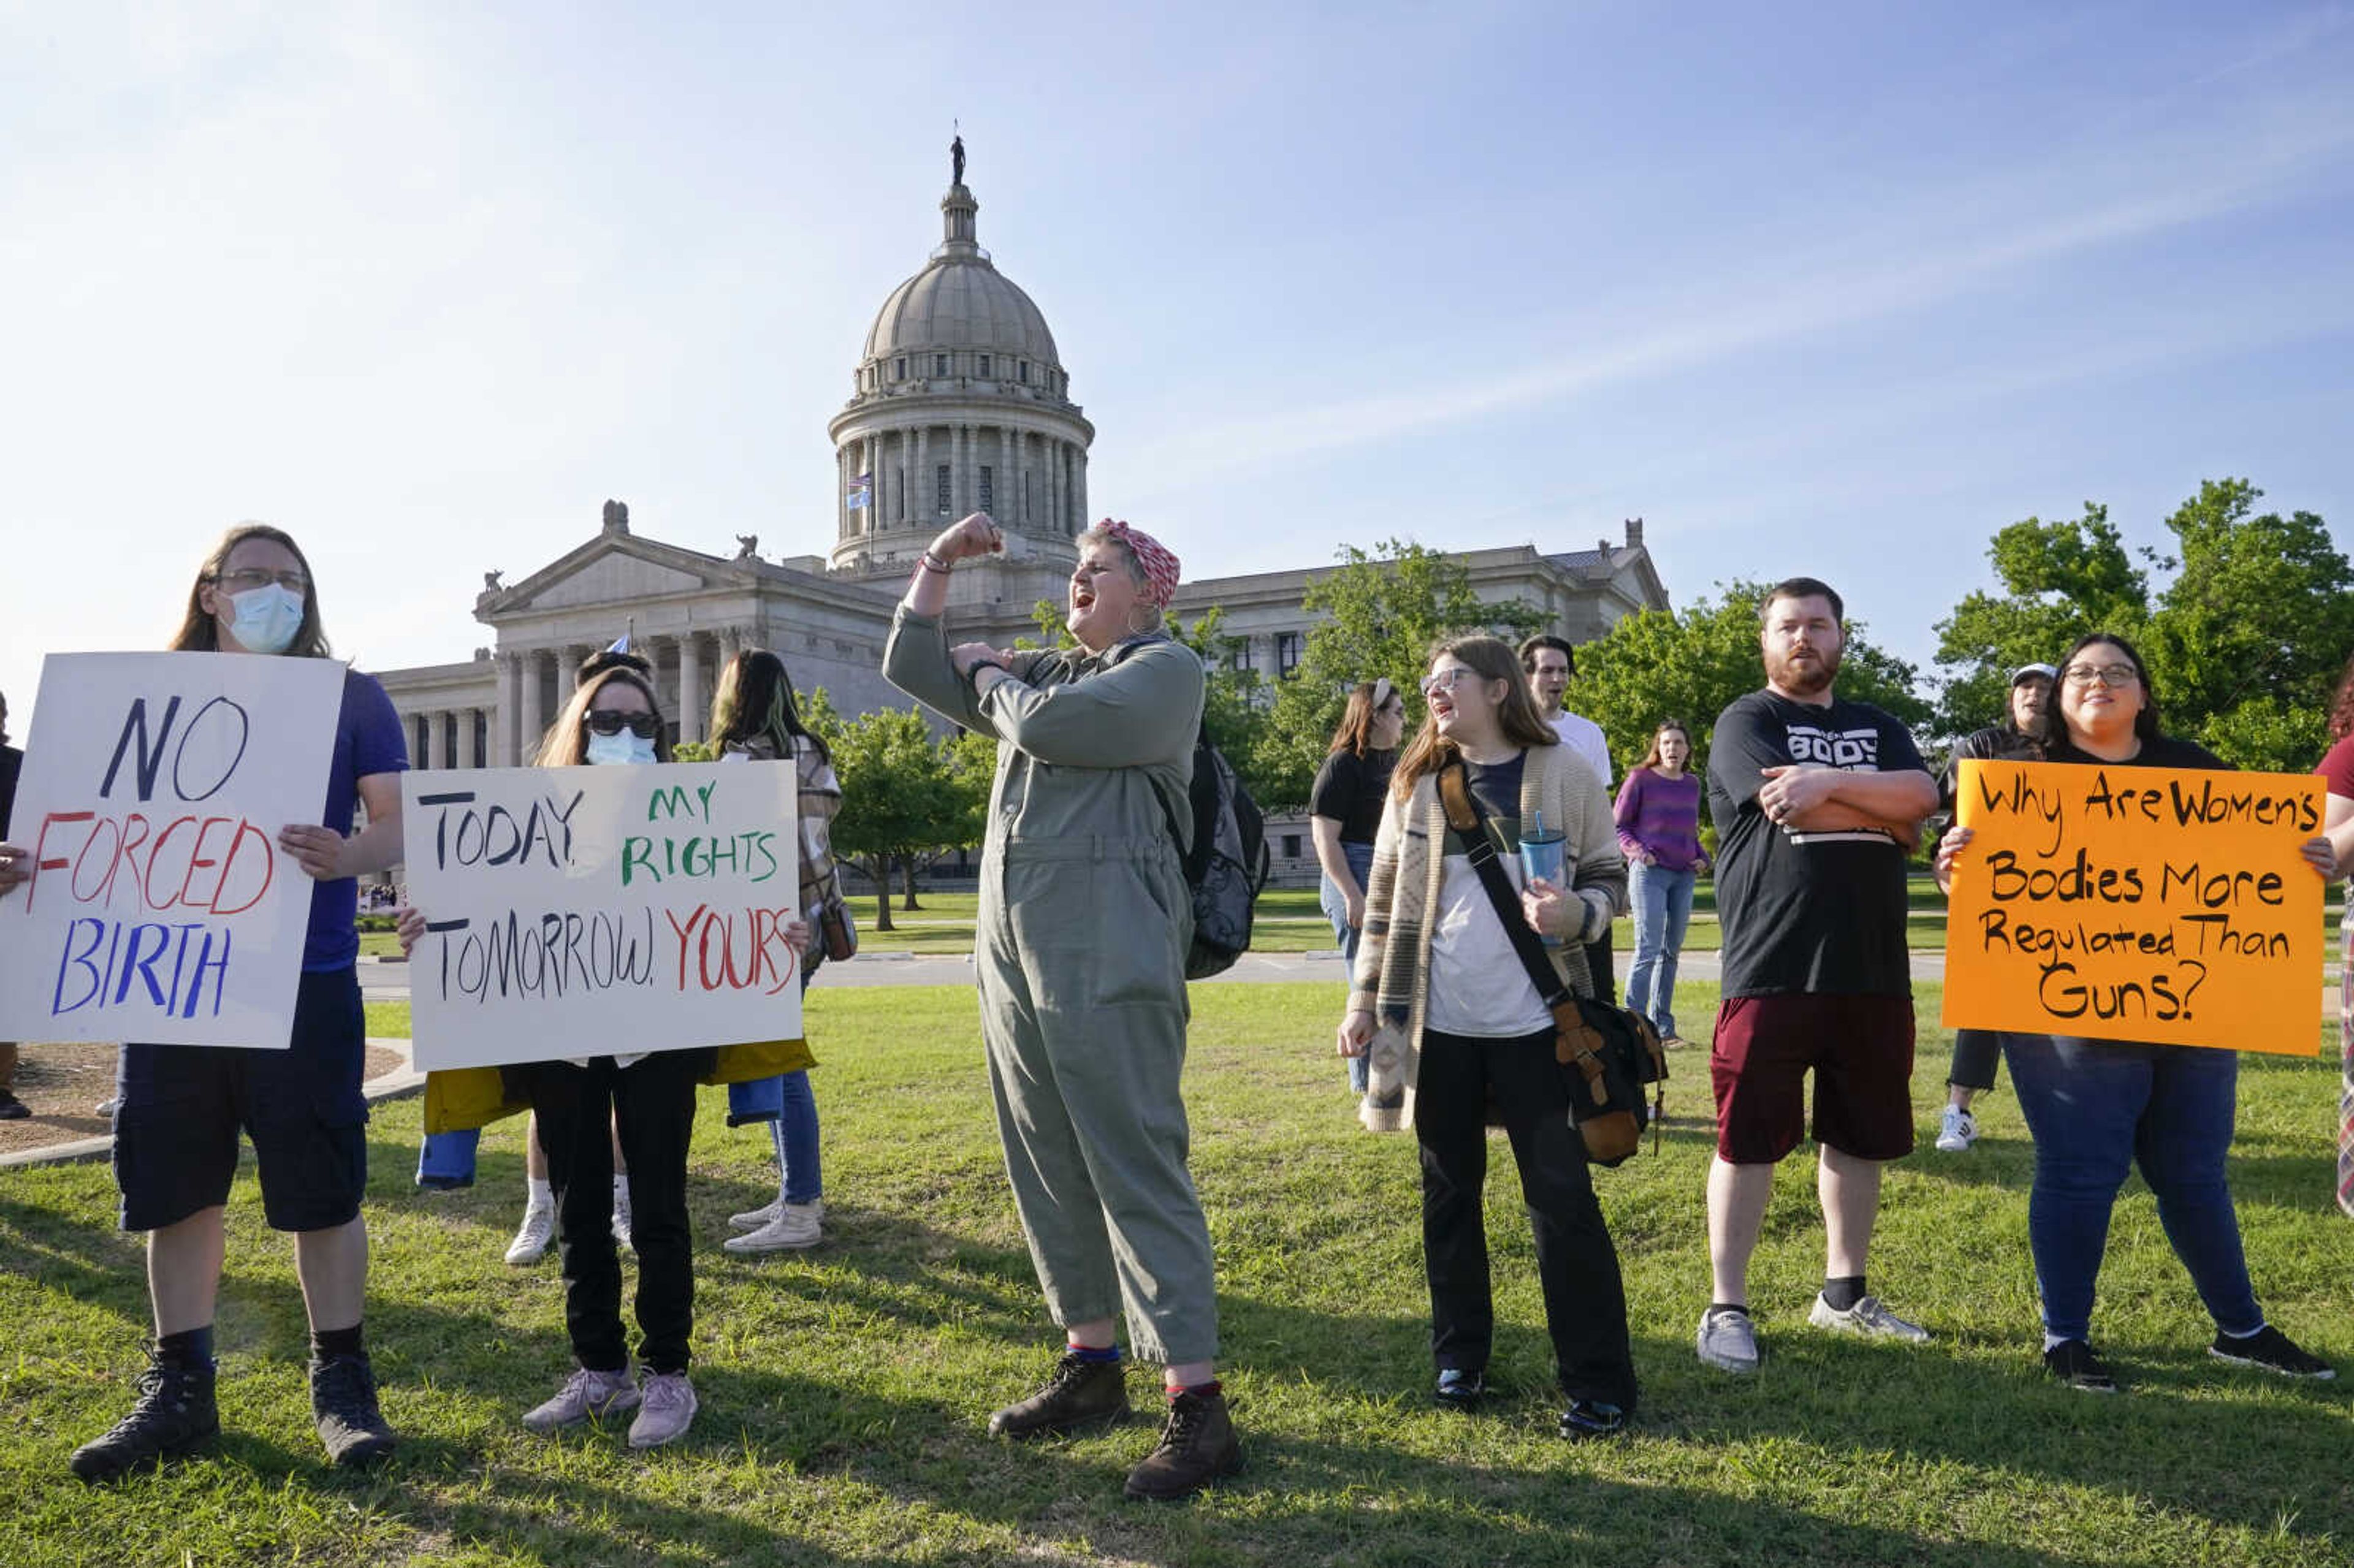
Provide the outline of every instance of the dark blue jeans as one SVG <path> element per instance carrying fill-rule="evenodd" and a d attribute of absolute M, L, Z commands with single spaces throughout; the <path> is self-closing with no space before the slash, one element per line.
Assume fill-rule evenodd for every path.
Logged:
<path fill-rule="evenodd" d="M 2047 1333 L 2060 1339 L 2087 1340 L 2096 1282 L 2116 1193 L 2136 1164 L 2155 1195 L 2163 1228 L 2221 1331 L 2251 1334 L 2264 1323 L 2251 1284 L 2224 1166 L 2234 1131 L 2237 1057 L 2229 1050 L 2009 1034 L 2004 1045 L 2018 1099 L 2035 1141 L 2037 1160 L 2029 1210 L 2030 1234 Z"/>

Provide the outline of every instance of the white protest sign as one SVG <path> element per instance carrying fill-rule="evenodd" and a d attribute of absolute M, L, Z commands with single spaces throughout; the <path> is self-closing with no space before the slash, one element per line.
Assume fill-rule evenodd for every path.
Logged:
<path fill-rule="evenodd" d="M 314 883 L 276 842 L 281 826 L 317 823 L 324 800 L 346 670 L 334 660 L 206 652 L 51 655 L 46 659 L 11 826 L 11 840 L 31 853 L 33 879 L 0 900 L 0 1039 L 287 1047 Z"/>
<path fill-rule="evenodd" d="M 429 919 L 410 962 L 413 1058 L 418 1068 L 434 1070 L 796 1038 L 801 1033 L 801 958 L 786 929 L 800 916 L 795 770 L 790 765 L 690 764 L 408 772 L 402 779 L 408 901 Z"/>

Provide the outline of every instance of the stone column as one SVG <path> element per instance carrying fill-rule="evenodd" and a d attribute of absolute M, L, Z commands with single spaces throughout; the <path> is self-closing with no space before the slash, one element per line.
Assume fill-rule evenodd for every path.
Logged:
<path fill-rule="evenodd" d="M 483 766 L 476 746 L 476 716 L 479 710 L 470 706 L 455 709 L 454 717 L 457 730 L 454 765 L 460 768 L 473 769 Z"/>
<path fill-rule="evenodd" d="M 1059 442 L 1052 438 L 1042 438 L 1042 467 L 1044 471 L 1044 496 L 1047 531 L 1058 535 L 1064 533 L 1059 464 Z"/>
<path fill-rule="evenodd" d="M 913 493 L 911 514 L 916 519 L 929 520 L 934 517 L 937 505 L 933 474 L 928 454 L 929 426 L 923 426 L 915 430 L 915 460 L 910 477 Z"/>
<path fill-rule="evenodd" d="M 496 767 L 515 766 L 513 743 L 519 703 L 519 683 L 514 655 L 503 652 L 495 654 L 497 675 L 495 704 L 490 725 L 490 765 Z"/>
<path fill-rule="evenodd" d="M 950 505 L 949 511 L 951 518 L 961 517 L 972 510 L 971 493 L 968 470 L 970 427 L 960 423 L 950 426 Z"/>
<path fill-rule="evenodd" d="M 724 663 L 732 663 L 744 649 L 748 640 L 745 628 L 737 625 L 731 625 L 722 630 L 720 636 L 720 653 Z M 718 677 L 715 674 L 714 685 L 716 690 Z"/>
<path fill-rule="evenodd" d="M 547 721 L 545 711 L 540 663 L 542 656 L 538 651 L 525 651 L 518 654 L 520 695 L 515 761 L 518 766 L 526 765 L 537 752 Z"/>
<path fill-rule="evenodd" d="M 1071 450 L 1074 471 L 1074 534 L 1083 532 L 1092 520 L 1087 502 L 1087 449 L 1082 445 L 1074 442 Z"/>
<path fill-rule="evenodd" d="M 701 659 L 696 634 L 690 632 L 679 637 L 679 733 L 681 741 L 698 740 L 703 737 L 705 716 Z"/>

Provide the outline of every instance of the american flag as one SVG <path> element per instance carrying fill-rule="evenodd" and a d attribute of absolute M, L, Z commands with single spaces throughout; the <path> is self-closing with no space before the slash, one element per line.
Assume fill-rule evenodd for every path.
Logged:
<path fill-rule="evenodd" d="M 854 482 L 848 494 L 847 504 L 850 509 L 861 509 L 869 505 L 872 493 L 872 473 L 868 472 L 858 475 Z"/>

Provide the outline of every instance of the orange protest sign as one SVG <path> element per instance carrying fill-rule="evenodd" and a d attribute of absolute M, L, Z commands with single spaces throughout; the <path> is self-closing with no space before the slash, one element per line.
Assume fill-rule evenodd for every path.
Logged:
<path fill-rule="evenodd" d="M 2302 857 L 2299 845 L 2321 830 L 2323 782 L 2313 776 L 1969 760 L 1960 765 L 1956 817 L 1975 836 L 1955 863 L 1950 896 L 1943 1023 L 1960 1026 L 2317 1056 L 2324 954 L 2323 880 Z"/>

